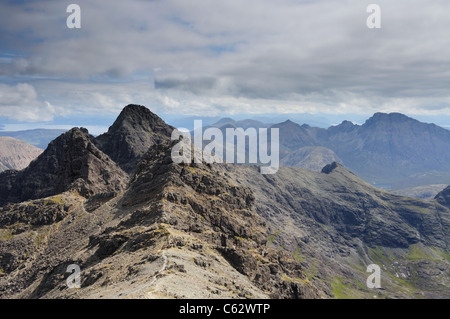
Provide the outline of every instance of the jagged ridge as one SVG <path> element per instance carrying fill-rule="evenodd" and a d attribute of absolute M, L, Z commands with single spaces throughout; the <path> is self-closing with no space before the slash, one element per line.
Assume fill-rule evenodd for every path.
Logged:
<path fill-rule="evenodd" d="M 130 104 L 125 107 L 108 131 L 95 139 L 95 143 L 98 148 L 108 155 L 127 173 L 132 174 L 136 167 L 140 159 L 151 146 L 170 139 L 173 128 L 144 106 Z"/>
<path fill-rule="evenodd" d="M 83 196 L 88 197 L 98 193 L 119 192 L 125 188 L 128 180 L 127 175 L 106 155 L 99 150 L 93 143 L 93 138 L 85 128 L 73 128 L 50 143 L 47 149 L 34 161 L 28 167 L 21 171 L 12 171 L 0 175 L 0 203 L 11 202 L 17 202 L 46 197 L 71 190 L 75 191 Z"/>

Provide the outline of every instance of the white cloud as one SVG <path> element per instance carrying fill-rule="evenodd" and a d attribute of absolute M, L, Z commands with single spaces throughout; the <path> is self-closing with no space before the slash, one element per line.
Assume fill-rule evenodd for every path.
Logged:
<path fill-rule="evenodd" d="M 21 121 L 50 121 L 58 112 L 58 110 L 48 102 L 40 99 L 35 89 L 32 85 L 25 83 L 21 83 L 14 85 L 10 85 L 0 84 L 0 115 Z"/>

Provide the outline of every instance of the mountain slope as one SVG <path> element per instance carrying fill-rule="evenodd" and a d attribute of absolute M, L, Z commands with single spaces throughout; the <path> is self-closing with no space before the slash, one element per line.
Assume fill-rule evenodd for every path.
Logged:
<path fill-rule="evenodd" d="M 434 298 L 449 297 L 450 277 L 450 262 L 447 257 L 450 246 L 450 210 L 431 202 L 393 195 L 375 188 L 361 180 L 338 164 L 330 165 L 321 173 L 295 168 L 281 168 L 275 175 L 261 175 L 256 168 L 235 166 L 226 166 L 227 174 L 233 177 L 237 185 L 249 186 L 254 191 L 257 213 L 268 221 L 272 234 L 272 244 L 278 247 L 283 247 L 301 259 L 312 284 L 319 287 L 325 282 L 330 284 L 335 297 L 371 298 L 374 294 L 379 297 L 410 298 L 424 296 Z M 382 267 L 382 286 L 384 290 L 373 291 L 364 285 L 367 277 L 366 266 L 373 263 Z"/>
<path fill-rule="evenodd" d="M 68 193 L 42 200 L 7 206 L 0 213 L 0 228 L 4 237 L 8 239 L 0 244 L 0 262 L 4 270 L 4 278 L 0 278 L 0 298 L 38 298 L 85 297 L 184 298 L 317 298 L 322 295 L 307 279 L 299 262 L 284 252 L 266 247 L 267 232 L 264 220 L 255 213 L 253 193 L 247 188 L 231 184 L 228 178 L 209 165 L 203 164 L 181 165 L 172 163 L 170 159 L 171 145 L 164 143 L 153 146 L 140 163 L 128 190 L 123 194 L 101 205 L 87 214 L 85 210 L 96 198 L 87 201 Z M 83 272 L 81 289 L 73 290 L 67 288 L 64 278 L 67 266 L 73 263 L 78 264 Z M 37 215 L 44 202 L 52 203 L 48 209 L 58 212 L 64 207 L 64 212 L 44 223 L 35 222 L 32 218 Z M 35 226 L 34 231 L 48 234 L 45 239 L 38 242 L 31 232 L 30 224 Z M 24 205 L 30 207 L 30 213 L 26 215 L 19 214 Z M 21 252 L 24 248 L 34 253 L 24 257 Z"/>
<path fill-rule="evenodd" d="M 302 126 L 289 120 L 278 124 L 276 124 L 271 126 L 271 128 L 278 128 L 279 130 L 280 145 L 281 145 L 291 150 L 295 150 L 307 146 L 314 146 L 318 144 L 318 141 L 312 136 L 311 131 L 309 126 Z"/>
<path fill-rule="evenodd" d="M 299 149 L 290 153 L 286 156 L 280 161 L 280 165 L 290 167 L 298 167 L 307 169 L 315 171 L 321 171 L 324 166 L 331 163 L 335 162 L 342 163 L 342 160 L 331 150 L 324 147 L 316 146 L 307 146 Z"/>
<path fill-rule="evenodd" d="M 108 131 L 95 139 L 95 145 L 106 154 L 114 161 L 125 171 L 130 174 L 134 171 L 141 157 L 143 156 L 150 146 L 157 144 L 165 140 L 170 140 L 171 134 L 173 127 L 169 126 L 159 117 L 144 106 L 130 104 L 125 107 Z"/>
<path fill-rule="evenodd" d="M 0 172 L 9 169 L 16 170 L 20 170 L 28 166 L 30 162 L 43 152 L 43 150 L 35 147 L 17 139 L 9 137 L 4 136 L 0 136 Z"/>
<path fill-rule="evenodd" d="M 76 191 L 83 196 L 88 197 L 100 193 L 117 192 L 123 190 L 126 185 L 128 178 L 124 172 L 106 155 L 96 148 L 93 143 L 93 137 L 84 129 L 74 128 L 52 141 L 44 152 L 24 170 L 20 171 L 0 173 L 0 203 L 13 202 L 20 202 L 25 200 L 41 198 L 61 193 L 70 190 Z"/>
<path fill-rule="evenodd" d="M 436 195 L 435 199 L 441 204 L 445 206 L 450 208 L 450 186 L 449 186 Z"/>

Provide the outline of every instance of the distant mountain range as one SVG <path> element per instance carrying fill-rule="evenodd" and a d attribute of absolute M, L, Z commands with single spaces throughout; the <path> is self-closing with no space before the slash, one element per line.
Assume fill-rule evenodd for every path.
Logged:
<path fill-rule="evenodd" d="M 442 191 L 432 200 L 422 200 L 395 195 L 372 186 L 335 161 L 318 172 L 295 167 L 283 167 L 274 175 L 262 175 L 257 166 L 228 164 L 174 163 L 170 156 L 176 141 L 170 141 L 171 127 L 144 106 L 128 104 L 105 135 L 95 138 L 84 128 L 75 128 L 57 137 L 25 170 L 0 172 L 0 298 L 331 298 L 450 298 L 450 186 Z M 376 146 L 395 135 L 406 139 L 405 130 L 429 135 L 417 137 L 417 143 L 431 141 L 440 147 L 440 130 L 432 126 L 422 126 L 405 117 L 378 115 L 361 126 L 343 123 L 338 127 L 322 130 L 287 122 L 278 124 L 284 147 L 293 152 L 303 148 L 303 157 L 333 155 L 312 145 L 303 145 L 323 138 L 339 145 L 352 137 L 356 139 L 348 151 L 402 157 L 391 148 L 384 152 Z M 372 289 L 366 286 L 367 268 L 370 264 L 380 265 L 382 289 Z M 67 288 L 67 265 L 78 264 L 82 271 L 80 289 Z M 372 138 L 366 132 L 377 132 L 380 136 Z M 410 127 L 414 122 L 421 130 Z M 233 125 L 228 119 L 223 125 Z"/>
<path fill-rule="evenodd" d="M 433 124 L 423 123 L 399 113 L 376 113 L 362 125 L 356 125 L 349 121 L 345 121 L 338 125 L 332 126 L 327 129 L 310 126 L 306 124 L 300 125 L 290 120 L 280 123 L 271 125 L 270 128 L 278 128 L 280 133 L 280 144 L 281 164 L 285 166 L 291 166 L 317 170 L 324 164 L 328 164 L 334 161 L 341 162 L 346 167 L 363 179 L 374 185 L 391 189 L 398 189 L 435 184 L 450 184 L 450 131 Z M 268 125 L 260 122 L 251 120 L 243 121 L 234 121 L 229 118 L 225 118 L 212 125 L 224 129 L 228 127 L 268 127 Z"/>
<path fill-rule="evenodd" d="M 223 118 L 208 127 L 219 127 L 225 132 L 225 128 L 280 128 L 280 153 L 282 166 L 297 167 L 320 171 L 322 166 L 337 161 L 366 181 L 379 187 L 395 190 L 404 190 L 421 197 L 428 197 L 430 189 L 434 191 L 437 187 L 424 188 L 430 185 L 450 184 L 450 131 L 435 125 L 423 123 L 398 113 L 376 113 L 362 125 L 356 125 L 349 121 L 344 121 L 338 125 L 327 128 L 314 127 L 307 124 L 300 125 L 290 120 L 275 124 L 270 124 L 251 119 L 237 120 Z M 162 127 L 161 124 L 150 123 L 148 119 L 141 123 L 131 120 L 122 126 L 120 116 L 108 131 L 95 140 L 96 145 L 107 154 L 113 154 L 113 149 L 120 148 L 120 167 L 129 173 L 143 154 L 140 150 L 154 143 L 159 137 L 158 130 L 150 137 L 145 133 L 149 126 Z M 0 132 L 0 136 L 11 136 L 41 148 L 45 149 L 49 142 L 64 132 L 63 130 L 38 129 L 34 130 L 11 132 Z M 114 144 L 116 140 L 115 136 L 122 136 L 123 140 Z M 170 130 L 163 135 L 170 137 Z M 419 187 L 422 187 L 423 193 L 418 193 Z M 0 164 L 0 169 L 5 169 L 4 165 Z M 119 128 L 125 132 L 118 132 Z M 134 157 L 133 163 L 129 162 Z"/>

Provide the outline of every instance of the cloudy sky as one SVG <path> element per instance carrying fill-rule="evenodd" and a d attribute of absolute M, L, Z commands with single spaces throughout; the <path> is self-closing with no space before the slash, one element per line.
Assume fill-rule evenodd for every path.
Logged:
<path fill-rule="evenodd" d="M 450 114 L 450 2 L 446 0 L 399 0 L 393 1 L 329 0 L 153 0 L 135 0 L 7 1 L 0 2 L 0 125 L 44 123 L 63 125 L 78 121 L 99 125 L 114 118 L 126 104 L 133 103 L 145 105 L 159 115 L 226 116 L 240 114 L 304 113 L 319 114 L 358 114 L 369 115 L 379 111 L 444 117 Z M 81 29 L 69 29 L 66 24 L 67 5 L 77 3 L 81 9 Z M 369 15 L 366 10 L 371 2 L 381 6 L 381 29 L 369 29 L 365 23 Z"/>

